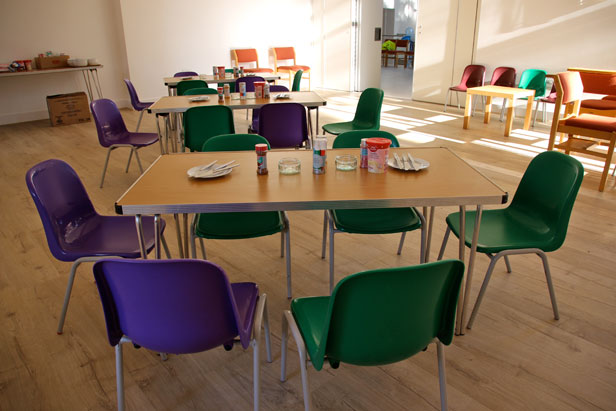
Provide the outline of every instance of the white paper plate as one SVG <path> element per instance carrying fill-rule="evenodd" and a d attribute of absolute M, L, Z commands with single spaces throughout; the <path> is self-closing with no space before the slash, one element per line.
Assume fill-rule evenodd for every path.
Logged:
<path fill-rule="evenodd" d="M 201 165 L 192 168 L 187 171 L 187 176 L 194 178 L 201 178 L 205 179 L 216 178 L 224 176 L 232 172 L 234 168 L 230 168 L 219 171 L 215 171 L 215 166 L 207 170 L 200 170 L 205 166 Z"/>
<path fill-rule="evenodd" d="M 403 171 L 419 171 L 428 168 L 430 164 L 429 162 L 425 160 L 420 158 L 414 157 L 414 162 L 417 168 L 413 170 L 409 169 L 410 170 L 406 170 L 403 168 L 398 167 L 394 158 L 389 158 L 388 161 L 388 165 L 389 167 Z"/>

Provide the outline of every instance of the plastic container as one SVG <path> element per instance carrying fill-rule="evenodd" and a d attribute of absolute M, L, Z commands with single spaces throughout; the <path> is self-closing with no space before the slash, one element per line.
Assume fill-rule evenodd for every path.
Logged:
<path fill-rule="evenodd" d="M 324 137 L 318 137 L 314 139 L 313 154 L 313 174 L 324 174 L 326 171 L 326 159 L 327 139 Z"/>
<path fill-rule="evenodd" d="M 267 82 L 265 82 L 264 85 L 263 97 L 269 99 L 270 97 L 270 84 Z"/>
<path fill-rule="evenodd" d="M 367 138 L 363 138 L 361 139 L 360 148 L 360 168 L 368 168 L 368 153 L 367 144 L 366 142 Z"/>
<path fill-rule="evenodd" d="M 223 93 L 225 98 L 229 98 L 231 97 L 230 92 L 230 85 L 226 83 L 225 83 L 223 87 Z"/>
<path fill-rule="evenodd" d="M 368 138 L 366 141 L 368 153 L 368 171 L 372 173 L 385 173 L 387 170 L 387 164 L 389 148 L 391 144 L 391 140 L 383 138 Z"/>
<path fill-rule="evenodd" d="M 344 154 L 346 155 L 338 155 L 335 159 L 336 169 L 342 171 L 351 171 L 357 169 L 357 158 L 352 155 Z"/>
<path fill-rule="evenodd" d="M 255 149 L 257 157 L 257 174 L 262 175 L 268 174 L 267 162 L 267 158 L 268 144 L 256 144 Z"/>
<path fill-rule="evenodd" d="M 287 175 L 291 175 L 300 173 L 301 169 L 301 163 L 299 159 L 295 158 L 286 157 L 279 160 L 278 165 L 278 169 L 280 174 Z"/>
<path fill-rule="evenodd" d="M 256 81 L 254 82 L 255 94 L 255 98 L 259 99 L 264 97 L 264 90 L 265 82 L 260 81 Z"/>
<path fill-rule="evenodd" d="M 223 102 L 224 100 L 224 94 L 223 87 L 217 87 L 218 96 L 218 100 L 219 102 Z"/>
<path fill-rule="evenodd" d="M 242 99 L 246 98 L 246 84 L 245 82 L 241 82 L 239 85 L 239 91 L 241 100 Z"/>
<path fill-rule="evenodd" d="M 218 66 L 218 75 L 219 79 L 224 79 L 225 77 L 225 66 Z"/>

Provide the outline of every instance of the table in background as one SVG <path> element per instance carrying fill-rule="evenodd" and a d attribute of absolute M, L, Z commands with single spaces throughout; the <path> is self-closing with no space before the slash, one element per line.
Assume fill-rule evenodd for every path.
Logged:
<path fill-rule="evenodd" d="M 75 72 L 79 71 L 82 73 L 90 101 L 93 101 L 93 92 L 95 89 L 100 99 L 103 98 L 102 90 L 99 79 L 98 73 L 98 69 L 103 67 L 103 65 L 92 65 L 94 66 L 72 67 L 68 67 L 44 69 L 36 69 L 29 71 L 24 71 L 0 73 L 0 78 L 9 77 L 14 77 L 34 75 L 49 74 L 68 72 Z"/>
<path fill-rule="evenodd" d="M 522 89 L 518 88 L 487 85 L 485 86 L 468 88 L 466 92 L 466 104 L 465 108 L 463 128 L 468 130 L 471 115 L 472 101 L 472 96 L 487 96 L 484 112 L 484 123 L 488 124 L 490 120 L 492 97 L 498 97 L 506 99 L 507 115 L 505 130 L 504 134 L 507 138 L 511 132 L 513 122 L 514 100 L 524 97 L 528 98 L 524 123 L 524 130 L 529 129 L 535 90 L 529 89 Z"/>
<path fill-rule="evenodd" d="M 188 253 L 187 213 L 310 210 L 408 207 L 458 206 L 460 210 L 460 225 L 459 258 L 464 261 L 465 248 L 464 239 L 466 206 L 476 206 L 477 214 L 470 254 L 465 292 L 461 291 L 457 323 L 458 333 L 462 333 L 462 325 L 471 282 L 482 210 L 485 204 L 504 204 L 507 200 L 507 193 L 447 148 L 397 148 L 390 150 L 400 152 L 412 151 L 413 156 L 429 161 L 430 167 L 419 172 L 404 172 L 392 170 L 382 174 L 374 174 L 360 168 L 352 172 L 336 170 L 334 159 L 337 154 L 353 154 L 359 157 L 359 149 L 347 149 L 329 150 L 326 174 L 316 175 L 311 172 L 312 152 L 307 150 L 273 150 L 268 153 L 270 172 L 266 175 L 256 175 L 256 155 L 253 151 L 227 152 L 187 153 L 160 156 L 115 203 L 116 213 L 135 215 L 138 232 L 142 233 L 141 214 L 154 214 L 156 224 L 160 225 L 160 214 L 184 214 L 184 250 Z M 192 179 L 187 176 L 187 170 L 195 166 L 211 163 L 215 159 L 221 164 L 235 159 L 240 165 L 228 175 L 215 179 Z M 294 175 L 280 175 L 276 167 L 282 157 L 298 157 L 303 164 L 301 173 Z M 156 229 L 155 257 L 160 259 L 159 229 Z M 146 259 L 145 246 L 142 244 L 142 255 Z"/>
<path fill-rule="evenodd" d="M 326 105 L 326 100 L 319 96 L 316 92 L 310 91 L 301 91 L 297 92 L 288 92 L 290 99 L 275 99 L 275 96 L 281 93 L 272 93 L 269 98 L 255 98 L 254 92 L 248 93 L 246 98 L 242 99 L 239 98 L 239 93 L 231 93 L 231 98 L 227 98 L 222 102 L 218 102 L 218 95 L 207 95 L 208 100 L 204 101 L 191 101 L 190 99 L 198 96 L 163 96 L 147 109 L 149 113 L 154 113 L 157 117 L 157 127 L 160 138 L 167 138 L 169 134 L 169 114 L 186 112 L 190 108 L 197 107 L 225 105 L 233 110 L 238 109 L 254 109 L 270 103 L 285 103 L 289 102 L 298 103 L 310 108 L 316 108 L 316 126 L 318 131 L 319 123 L 319 112 L 318 107 Z M 165 120 L 165 135 L 162 134 L 158 119 L 159 116 L 164 116 Z M 308 110 L 308 123 L 311 130 L 313 130 L 310 112 Z"/>
<path fill-rule="evenodd" d="M 218 84 L 216 83 L 229 84 L 234 83 L 239 78 L 233 76 L 233 73 L 226 73 L 225 77 L 221 78 L 218 76 L 201 74 L 197 76 L 175 77 L 167 77 L 163 79 L 165 85 L 168 89 L 169 97 L 174 94 L 173 90 L 177 88 L 178 83 L 184 80 L 202 80 L 209 84 Z M 276 74 L 264 73 L 259 73 L 258 76 L 264 78 L 264 80 L 269 82 L 279 80 L 280 76 Z M 252 76 L 243 76 L 247 78 Z"/>

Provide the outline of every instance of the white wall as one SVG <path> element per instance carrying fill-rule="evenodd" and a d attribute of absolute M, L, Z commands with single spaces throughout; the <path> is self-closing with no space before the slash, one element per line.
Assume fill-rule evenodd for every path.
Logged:
<path fill-rule="evenodd" d="M 124 103 L 129 99 L 122 79 L 127 74 L 127 70 L 118 0 L 56 0 L 52 1 L 30 0 L 22 0 L 16 1 L 4 0 L 0 12 L 0 61 L 8 63 L 14 60 L 30 59 L 48 50 L 65 53 L 73 57 L 96 57 L 105 67 L 98 72 L 105 96 Z M 81 72 L 0 78 L 0 124 L 48 118 L 46 96 L 55 94 L 79 91 L 86 91 Z"/>
<path fill-rule="evenodd" d="M 176 72 L 189 70 L 204 73 L 211 73 L 213 65 L 230 66 L 230 50 L 234 48 L 257 48 L 261 67 L 273 66 L 273 60 L 269 64 L 268 55 L 271 46 L 294 46 L 298 64 L 313 66 L 313 48 L 312 9 L 310 0 L 236 0 L 232 2 L 193 0 L 165 1 L 161 0 L 120 0 L 131 79 L 142 97 L 149 100 L 168 94 L 161 78 L 171 76 Z"/>

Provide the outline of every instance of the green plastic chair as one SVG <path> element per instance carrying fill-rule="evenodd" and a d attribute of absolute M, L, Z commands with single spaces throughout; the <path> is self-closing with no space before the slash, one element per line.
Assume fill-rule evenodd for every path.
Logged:
<path fill-rule="evenodd" d="M 339 233 L 380 234 L 401 233 L 397 254 L 401 253 L 407 231 L 421 229 L 420 263 L 425 262 L 426 232 L 426 224 L 424 216 L 413 207 L 397 208 L 348 209 L 334 210 L 325 210 L 324 215 L 322 250 L 322 258 L 325 258 L 327 236 L 329 232 L 329 258 L 330 294 L 334 285 L 334 234 Z M 399 143 L 396 137 L 389 132 L 376 130 L 370 131 L 362 130 L 343 133 L 336 137 L 333 143 L 333 148 L 360 148 L 361 138 L 377 137 L 386 138 L 392 141 L 391 147 L 399 147 Z"/>
<path fill-rule="evenodd" d="M 242 212 L 204 213 L 196 215 L 192 225 L 191 247 L 192 257 L 196 259 L 196 249 L 195 238 L 199 238 L 203 258 L 207 259 L 203 239 L 240 239 L 266 236 L 281 232 L 281 257 L 285 257 L 285 247 L 286 254 L 287 296 L 292 298 L 291 273 L 290 226 L 285 211 L 272 211 L 270 212 Z M 269 144 L 264 137 L 254 134 L 229 134 L 216 136 L 209 139 L 203 145 L 203 151 L 254 151 L 256 144 Z"/>
<path fill-rule="evenodd" d="M 182 80 L 184 81 L 180 81 L 177 85 L 177 95 L 179 96 L 184 95 L 185 92 L 190 89 L 197 88 L 208 88 L 208 86 L 206 82 L 202 80 Z"/>
<path fill-rule="evenodd" d="M 526 89 L 535 89 L 535 94 L 534 98 L 535 106 L 532 125 L 534 128 L 536 115 L 539 104 L 539 100 L 546 95 L 546 76 L 547 74 L 545 70 L 535 69 L 527 69 L 521 74 L 520 81 L 517 88 Z M 504 110 L 501 110 L 501 121 L 503 120 Z M 525 97 L 519 100 L 527 100 L 527 98 Z"/>
<path fill-rule="evenodd" d="M 295 74 L 293 82 L 291 91 L 300 91 L 301 79 L 302 79 L 303 71 L 304 70 L 298 70 Z"/>
<path fill-rule="evenodd" d="M 232 111 L 229 107 L 220 105 L 221 106 L 210 106 L 194 107 L 189 109 L 185 112 L 183 117 L 184 129 L 184 146 L 192 151 L 200 151 L 207 140 L 214 136 L 226 134 L 233 134 L 235 131 Z"/>
<path fill-rule="evenodd" d="M 322 369 L 326 359 L 335 370 L 342 363 L 364 366 L 384 365 L 401 361 L 421 352 L 433 341 L 437 346 L 441 409 L 447 409 L 444 345 L 449 345 L 453 340 L 457 300 L 465 266 L 460 260 L 447 260 L 422 265 L 367 271 L 348 276 L 337 284 L 331 296 L 308 297 L 294 299 L 289 310 L 283 312 L 281 344 L 281 381 L 286 381 L 287 336 L 289 327 L 298 347 L 305 409 L 309 410 L 311 405 L 306 366 L 308 358 L 317 371 Z"/>
<path fill-rule="evenodd" d="M 467 328 L 471 328 L 477 313 L 497 261 L 504 256 L 508 274 L 512 272 L 508 257 L 510 255 L 536 253 L 542 260 L 555 320 L 559 320 L 559 315 L 546 253 L 559 249 L 564 242 L 573 205 L 583 178 L 584 169 L 581 163 L 574 158 L 558 152 L 548 151 L 540 154 L 532 160 L 522 178 L 511 204 L 507 208 L 482 211 L 477 247 L 477 252 L 485 254 L 491 259 L 481 288 L 468 323 Z M 450 232 L 459 238 L 459 213 L 452 213 L 445 219 L 448 225 L 438 258 L 442 258 Z M 472 241 L 476 212 L 467 212 L 465 223 L 465 245 L 470 248 Z"/>
<path fill-rule="evenodd" d="M 331 123 L 323 126 L 323 131 L 331 134 L 336 135 L 349 131 L 360 130 L 378 130 L 380 127 L 380 115 L 384 94 L 383 90 L 375 88 L 368 88 L 362 92 L 357 106 L 355 115 L 353 120 L 349 122 Z"/>
<path fill-rule="evenodd" d="M 185 95 L 216 95 L 218 94 L 216 89 L 210 88 L 196 87 L 198 88 L 192 88 L 187 90 L 182 94 Z"/>

